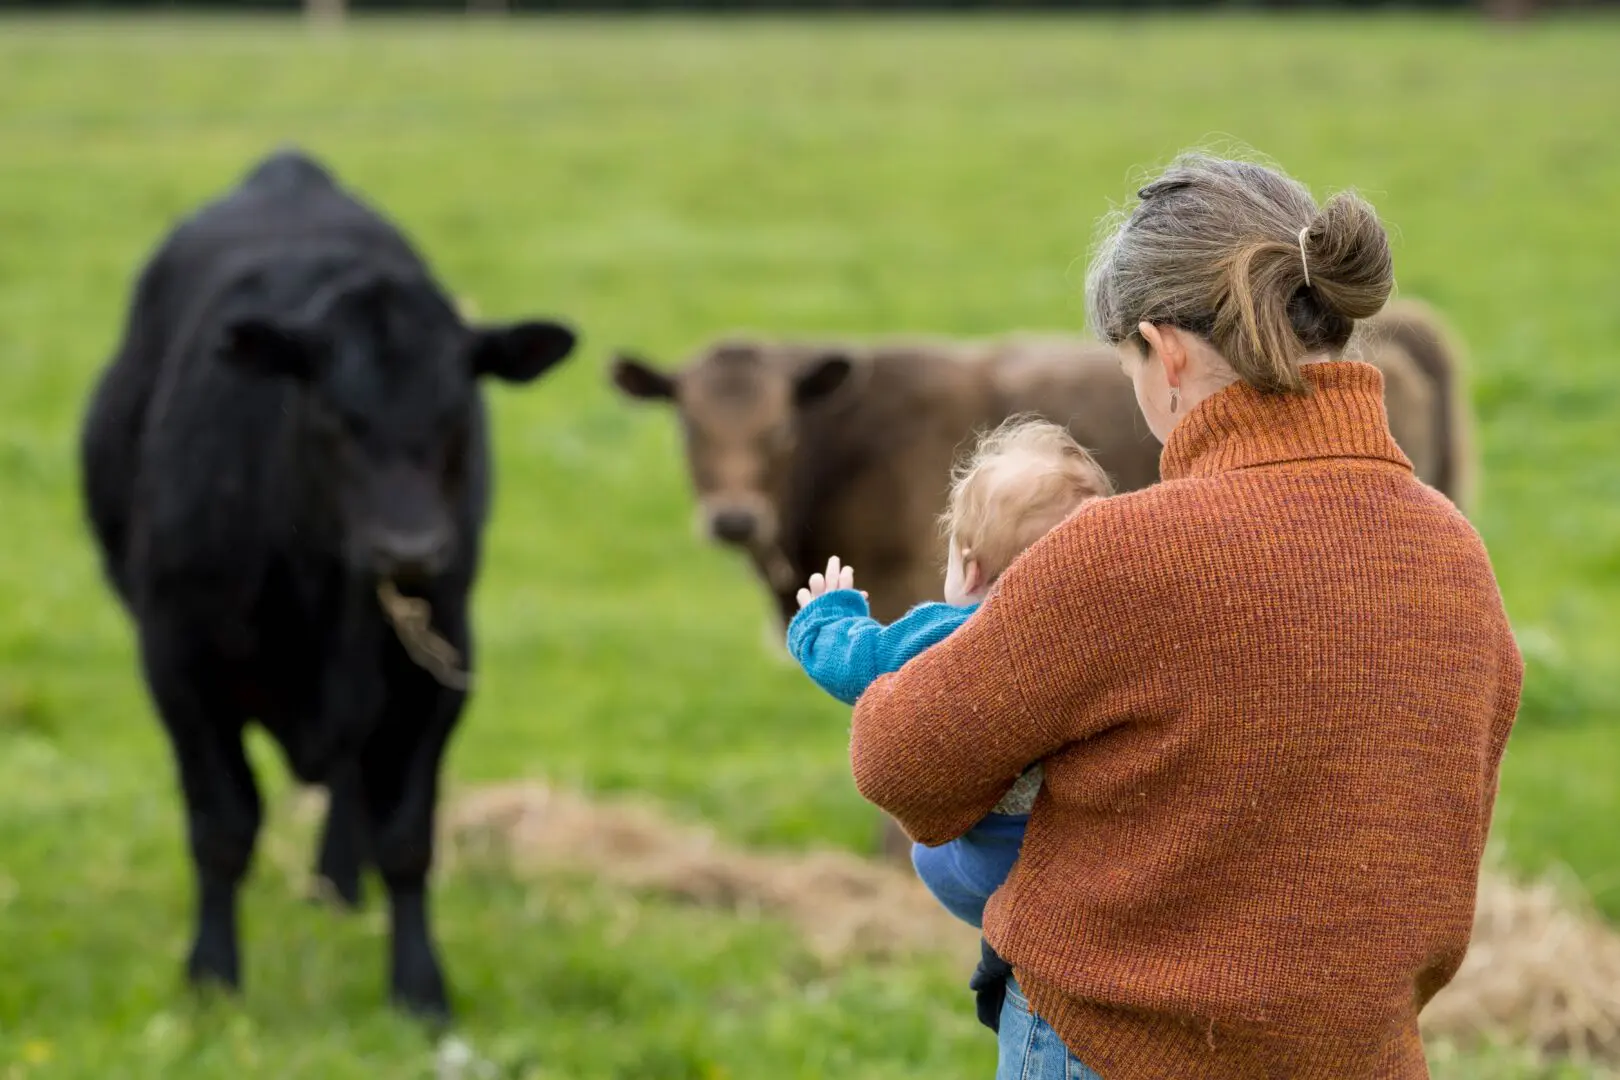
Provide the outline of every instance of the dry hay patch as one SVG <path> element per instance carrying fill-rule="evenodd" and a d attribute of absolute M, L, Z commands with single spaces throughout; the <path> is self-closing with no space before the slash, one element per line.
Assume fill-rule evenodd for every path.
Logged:
<path fill-rule="evenodd" d="M 458 861 L 497 859 L 524 873 L 553 870 L 582 871 L 611 884 L 739 914 L 780 918 L 796 926 L 817 958 L 827 962 L 945 950 L 976 959 L 977 932 L 946 913 L 907 869 L 836 851 L 785 853 L 750 851 L 727 844 L 707 828 L 674 822 L 654 809 L 629 802 L 592 800 L 535 782 L 513 782 L 472 791 L 455 800 L 443 816 L 446 861 L 452 869 Z"/>
<path fill-rule="evenodd" d="M 1572 890 L 1548 881 L 1527 885 L 1488 869 L 1480 883 L 1474 932 L 1468 955 L 1453 982 L 1436 996 L 1423 1015 L 1425 1033 L 1467 1044 L 1490 1042 L 1529 1046 L 1545 1060 L 1569 1059 L 1585 1063 L 1620 1066 L 1620 937 Z"/>
<path fill-rule="evenodd" d="M 446 861 L 493 858 L 521 872 L 576 871 L 625 888 L 746 915 L 779 917 L 797 926 L 815 955 L 827 961 L 934 953 L 973 957 L 977 933 L 945 913 L 907 869 L 842 852 L 780 853 L 752 851 L 726 844 L 710 828 L 673 822 L 655 809 L 631 802 L 593 800 L 536 782 L 512 782 L 470 791 L 454 801 L 444 815 Z M 1425 1035 L 1462 1045 L 1507 1044 L 1530 1048 L 1543 1058 L 1620 1065 L 1620 936 L 1568 890 L 1547 882 L 1526 886 L 1489 869 L 1481 879 L 1473 943 L 1459 974 L 1423 1013 Z"/>

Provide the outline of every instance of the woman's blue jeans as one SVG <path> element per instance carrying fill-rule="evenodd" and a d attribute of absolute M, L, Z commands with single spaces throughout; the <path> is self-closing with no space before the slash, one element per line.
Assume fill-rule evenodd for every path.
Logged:
<path fill-rule="evenodd" d="M 1051 1026 L 1034 1014 L 1016 981 L 1009 978 L 1006 997 L 1000 1016 L 998 1066 L 995 1080 L 1102 1080 L 1101 1076 L 1073 1056 Z"/>

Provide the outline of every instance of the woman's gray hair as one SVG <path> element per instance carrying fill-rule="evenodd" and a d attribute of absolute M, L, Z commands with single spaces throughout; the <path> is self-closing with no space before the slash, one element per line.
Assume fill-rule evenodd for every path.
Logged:
<path fill-rule="evenodd" d="M 1315 353 L 1341 354 L 1359 320 L 1381 311 L 1394 286 L 1388 237 L 1372 206 L 1352 193 L 1338 194 L 1319 207 L 1304 186 L 1271 167 L 1191 151 L 1178 157 L 1159 178 L 1140 189 L 1135 208 L 1112 217 L 1086 276 L 1087 316 L 1093 334 L 1113 345 L 1137 338 L 1139 322 L 1172 326 L 1205 337 L 1248 385 L 1267 392 L 1303 392 L 1306 388 L 1298 363 Z"/>

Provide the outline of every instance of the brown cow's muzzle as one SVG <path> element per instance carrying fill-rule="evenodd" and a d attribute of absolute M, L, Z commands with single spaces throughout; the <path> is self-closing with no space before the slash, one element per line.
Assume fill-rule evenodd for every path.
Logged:
<path fill-rule="evenodd" d="M 791 563 L 786 557 L 779 544 L 777 517 L 769 505 L 763 500 L 734 498 L 704 500 L 698 519 L 699 529 L 708 539 L 746 552 L 774 589 L 783 589 L 793 583 L 796 577 Z"/>
<path fill-rule="evenodd" d="M 702 527 L 708 538 L 719 543 L 751 550 L 764 546 L 774 545 L 776 538 L 776 517 L 764 499 L 733 496 L 704 500 L 701 517 Z"/>
<path fill-rule="evenodd" d="M 742 546 L 748 545 L 755 538 L 759 525 L 759 519 L 754 513 L 745 509 L 728 508 L 712 515 L 709 521 L 709 531 L 715 539 L 724 543 Z"/>

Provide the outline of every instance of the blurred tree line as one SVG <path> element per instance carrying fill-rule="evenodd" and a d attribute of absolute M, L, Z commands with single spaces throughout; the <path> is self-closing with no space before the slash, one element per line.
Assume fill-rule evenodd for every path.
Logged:
<path fill-rule="evenodd" d="M 339 20 L 349 13 L 521 13 L 612 11 L 920 11 L 1021 10 L 1125 12 L 1217 10 L 1283 11 L 1292 10 L 1476 10 L 1500 19 L 1519 19 L 1550 8 L 1620 7 L 1620 0 L 0 0 L 0 10 L 111 11 L 247 13 L 304 12 L 319 20 Z"/>

